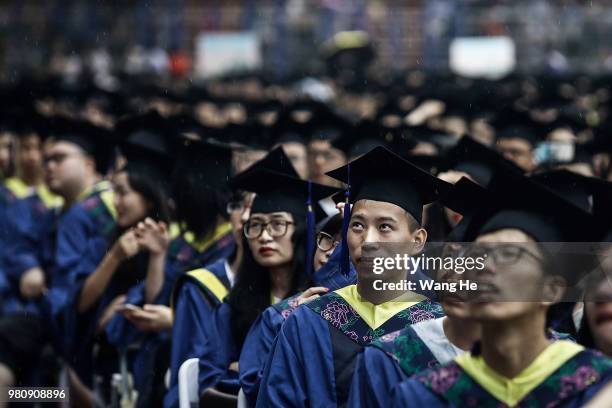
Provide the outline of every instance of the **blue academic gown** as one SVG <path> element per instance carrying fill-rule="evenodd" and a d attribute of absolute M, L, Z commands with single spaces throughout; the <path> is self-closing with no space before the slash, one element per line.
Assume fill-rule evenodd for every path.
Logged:
<path fill-rule="evenodd" d="M 172 338 L 176 340 L 172 342 L 170 361 L 170 388 L 164 400 L 164 407 L 178 407 L 178 372 L 182 363 L 191 358 L 200 358 L 210 361 L 216 356 L 216 345 L 217 326 L 214 322 L 213 311 L 221 306 L 223 299 L 220 294 L 211 292 L 206 285 L 205 281 L 196 279 L 186 274 L 178 280 L 173 297 L 174 322 L 172 330 Z M 223 259 L 205 267 L 205 269 L 210 272 L 229 290 L 229 282 L 225 268 L 225 260 Z"/>
<path fill-rule="evenodd" d="M 391 403 L 391 391 L 395 385 L 408 379 L 413 375 L 438 366 L 442 363 L 431 352 L 429 348 L 412 328 L 409 327 L 385 336 L 366 347 L 357 359 L 350 392 L 348 406 L 353 407 L 389 407 Z M 568 335 L 549 330 L 547 334 L 551 340 L 572 340 Z"/>
<path fill-rule="evenodd" d="M 353 407 L 388 407 L 390 403 L 390 391 L 394 385 L 408 378 L 419 371 L 437 366 L 439 363 L 430 350 L 413 329 L 409 327 L 383 337 L 364 349 L 359 356 L 355 365 L 349 397 L 348 406 Z"/>
<path fill-rule="evenodd" d="M 422 372 L 396 385 L 391 394 L 391 407 L 426 407 L 437 408 L 484 407 L 505 408 L 509 406 L 497 399 L 461 368 L 457 362 L 453 361 L 445 365 Z M 584 406 L 591 399 L 606 385 L 612 381 L 612 360 L 597 351 L 585 349 L 567 361 L 517 403 L 516 407 L 545 407 L 576 408 Z"/>
<path fill-rule="evenodd" d="M 443 313 L 439 304 L 426 300 L 409 307 L 397 313 L 376 329 L 370 328 L 354 309 L 336 293 L 329 293 L 297 308 L 284 323 L 277 337 L 269 360 L 266 364 L 257 400 L 257 407 L 284 407 L 331 406 L 344 405 L 347 401 L 356 357 L 363 347 L 381 336 L 426 319 L 441 317 Z"/>
<path fill-rule="evenodd" d="M 195 243 L 186 237 L 192 234 L 177 232 L 170 242 L 164 274 L 164 282 L 159 293 L 152 303 L 155 304 L 170 305 L 172 293 L 177 281 L 187 272 L 203 265 L 217 276 L 228 289 L 229 283 L 223 266 L 225 261 L 235 250 L 235 244 L 229 223 L 224 223 L 218 227 L 211 238 L 203 242 Z M 106 327 L 105 331 L 109 343 L 115 346 L 120 350 L 126 350 L 131 345 L 140 340 L 141 344 L 131 363 L 131 370 L 134 376 L 135 388 L 141 392 L 147 387 L 150 382 L 148 378 L 154 369 L 152 365 L 155 361 L 160 347 L 171 342 L 171 332 L 167 331 L 158 333 L 142 332 L 121 314 L 115 314 Z M 142 306 L 145 304 L 145 282 L 141 282 L 129 289 L 126 295 L 126 303 Z"/>
<path fill-rule="evenodd" d="M 51 242 L 51 252 L 54 260 L 50 273 L 52 285 L 44 299 L 44 317 L 52 323 L 52 334 L 61 338 L 57 345 L 64 353 L 66 358 L 78 368 L 77 357 L 86 348 L 91 336 L 83 336 L 82 326 L 92 327 L 95 323 L 89 320 L 84 323 L 77 311 L 76 304 L 80 290 L 84 281 L 95 269 L 106 252 L 116 225 L 115 218 L 115 210 L 112 204 L 112 191 L 108 182 L 100 182 L 81 200 L 59 215 L 55 225 L 55 245 Z"/>
<path fill-rule="evenodd" d="M 8 314 L 22 312 L 37 314 L 41 305 L 39 300 L 26 300 L 21 297 L 19 287 L 19 282 L 23 273 L 36 266 L 51 268 L 52 257 L 49 236 L 54 234 L 53 229 L 60 216 L 59 208 L 50 205 L 34 193 L 22 198 L 16 198 L 0 215 L 0 229 L 6 238 L 0 238 L 0 243 L 3 249 L 2 268 L 5 272 L 11 290 L 3 305 L 3 313 Z"/>
<path fill-rule="evenodd" d="M 218 229 L 220 233 L 215 235 L 209 242 L 205 243 L 199 250 L 184 238 L 184 234 L 175 237 L 171 240 L 168 251 L 166 265 L 164 271 L 164 282 L 159 293 L 152 303 L 155 304 L 170 305 L 170 299 L 177 280 L 186 272 L 203 266 L 207 268 L 218 261 L 227 259 L 235 250 L 235 243 L 230 230 L 226 232 L 225 224 Z M 120 349 L 125 349 L 130 345 L 146 336 L 148 340 L 153 340 L 158 334 L 140 332 L 130 321 L 120 314 L 116 314 L 109 322 L 106 332 L 109 342 Z M 145 283 L 143 282 L 130 288 L 126 296 L 126 303 L 141 306 L 145 305 Z M 215 266 L 215 273 L 219 266 Z M 165 337 L 164 332 L 160 336 Z"/>
<path fill-rule="evenodd" d="M 267 361 L 275 339 L 284 322 L 297 306 L 296 298 L 300 295 L 296 295 L 267 308 L 258 318 L 251 327 L 242 348 L 239 361 L 240 379 L 240 385 L 251 406 L 255 406 L 260 383 L 266 361 Z M 326 264 L 313 274 L 314 286 L 321 286 L 334 290 L 356 283 L 356 273 L 352 264 L 348 275 L 340 273 L 340 246 L 337 246 Z"/>

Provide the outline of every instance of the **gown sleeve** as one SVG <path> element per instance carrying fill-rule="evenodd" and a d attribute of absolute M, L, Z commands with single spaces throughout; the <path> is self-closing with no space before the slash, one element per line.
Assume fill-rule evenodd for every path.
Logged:
<path fill-rule="evenodd" d="M 219 307 L 215 308 L 212 314 L 212 323 L 209 330 L 209 335 L 205 347 L 200 348 L 201 352 L 198 356 L 199 358 L 199 373 L 198 380 L 200 394 L 208 388 L 215 387 L 221 391 L 238 395 L 239 385 L 238 372 L 229 369 L 231 363 L 238 362 L 239 354 L 236 344 L 233 339 L 231 320 L 231 306 L 227 303 L 222 303 Z"/>
<path fill-rule="evenodd" d="M 178 372 L 182 363 L 191 358 L 199 358 L 205 356 L 207 351 L 215 347 L 210 344 L 213 340 L 212 317 L 214 306 L 206 300 L 195 283 L 187 281 L 181 287 L 175 300 L 174 309 L 174 321 L 172 331 L 172 342 L 170 358 L 170 386 L 164 402 L 164 407 L 178 407 Z"/>
<path fill-rule="evenodd" d="M 245 340 L 239 360 L 240 376 L 240 385 L 250 405 L 254 406 L 256 402 L 260 384 L 265 364 L 270 354 L 274 341 L 284 322 L 282 315 L 273 307 L 268 307 L 253 324 Z"/>
<path fill-rule="evenodd" d="M 376 407 L 385 408 L 391 406 L 390 395 L 392 387 L 396 384 L 408 378 L 403 372 L 398 364 L 392 358 L 383 351 L 375 347 L 366 347 L 358 357 L 353 376 L 349 395 L 348 406 L 353 407 Z"/>
<path fill-rule="evenodd" d="M 328 324 L 316 314 L 302 305 L 285 321 L 277 337 L 269 359 L 265 367 L 257 400 L 257 407 L 328 407 L 336 405 L 336 396 L 332 347 Z"/>
<path fill-rule="evenodd" d="M 419 408 L 423 407 L 432 408 L 457 408 L 429 390 L 428 388 L 415 379 L 409 379 L 396 385 L 391 391 L 390 400 L 391 404 L 388 406 L 395 408 L 415 407 Z"/>

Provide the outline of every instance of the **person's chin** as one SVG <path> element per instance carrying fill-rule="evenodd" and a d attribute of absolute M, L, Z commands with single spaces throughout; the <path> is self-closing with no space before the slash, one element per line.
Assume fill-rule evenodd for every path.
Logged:
<path fill-rule="evenodd" d="M 262 267 L 266 267 L 267 268 L 276 266 L 280 264 L 279 260 L 277 256 L 269 256 L 265 257 L 259 256 L 255 259 Z"/>

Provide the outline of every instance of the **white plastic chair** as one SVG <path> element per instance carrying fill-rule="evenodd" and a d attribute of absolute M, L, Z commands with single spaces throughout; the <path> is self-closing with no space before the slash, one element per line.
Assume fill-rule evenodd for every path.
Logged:
<path fill-rule="evenodd" d="M 239 391 L 238 397 L 238 401 L 237 408 L 249 408 L 249 406 L 246 396 L 241 388 Z"/>
<path fill-rule="evenodd" d="M 187 360 L 180 366 L 178 376 L 179 398 L 179 408 L 190 408 L 199 406 L 199 398 L 200 400 L 198 379 L 199 371 L 199 358 L 192 358 Z"/>

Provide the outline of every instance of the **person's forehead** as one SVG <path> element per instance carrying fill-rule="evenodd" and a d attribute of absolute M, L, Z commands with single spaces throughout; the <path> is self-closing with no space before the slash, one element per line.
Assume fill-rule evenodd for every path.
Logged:
<path fill-rule="evenodd" d="M 252 213 L 251 215 L 251 219 L 256 218 L 261 219 L 282 218 L 292 219 L 292 215 L 290 213 L 286 212 L 274 212 L 272 213 Z"/>
<path fill-rule="evenodd" d="M 299 153 L 303 152 L 306 148 L 304 144 L 297 142 L 286 142 L 282 144 L 282 146 L 286 153 L 289 153 L 289 151 L 293 153 Z"/>
<path fill-rule="evenodd" d="M 50 144 L 49 149 L 50 153 L 78 153 L 82 151 L 80 147 L 73 143 L 65 141 L 58 141 Z"/>
<path fill-rule="evenodd" d="M 525 140 L 518 137 L 507 137 L 505 138 L 501 138 L 496 141 L 497 145 L 503 147 L 520 147 L 530 149 L 532 146 L 529 142 Z"/>
<path fill-rule="evenodd" d="M 478 236 L 475 241 L 477 243 L 533 243 L 535 242 L 531 237 L 521 230 L 512 228 L 505 228 Z"/>
<path fill-rule="evenodd" d="M 0 132 L 0 143 L 7 143 L 11 141 L 13 136 L 11 133 L 5 132 Z"/>
<path fill-rule="evenodd" d="M 30 133 L 22 136 L 21 139 L 21 145 L 28 144 L 28 145 L 35 144 L 40 144 L 41 140 L 38 134 L 37 134 L 33 132 Z"/>
<path fill-rule="evenodd" d="M 328 142 L 330 141 L 322 140 L 313 140 L 311 141 L 310 141 L 308 146 L 312 151 L 312 149 L 325 150 L 330 150 L 332 145 Z"/>
<path fill-rule="evenodd" d="M 394 204 L 386 202 L 364 199 L 356 201 L 353 207 L 353 214 L 369 218 L 390 217 L 396 218 L 398 219 L 405 214 L 405 210 Z"/>

